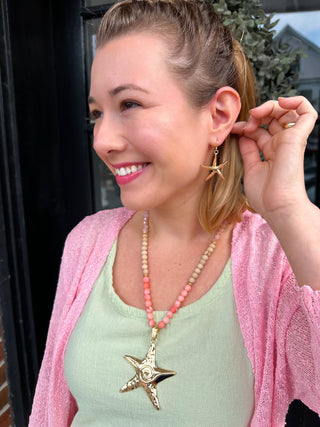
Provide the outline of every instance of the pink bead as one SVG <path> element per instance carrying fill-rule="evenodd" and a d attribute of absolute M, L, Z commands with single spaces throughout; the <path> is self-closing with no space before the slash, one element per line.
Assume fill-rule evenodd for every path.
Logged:
<path fill-rule="evenodd" d="M 145 296 L 145 300 L 148 301 L 152 300 L 151 299 L 151 295 L 150 294 L 146 294 Z"/>
<path fill-rule="evenodd" d="M 167 316 L 163 318 L 163 322 L 166 324 L 168 324 L 170 320 Z"/>
<path fill-rule="evenodd" d="M 153 310 L 152 306 L 150 306 L 146 308 L 147 313 L 152 313 L 153 311 Z"/>
<path fill-rule="evenodd" d="M 148 276 L 144 276 L 143 278 L 143 282 L 149 282 L 149 277 Z"/>
<path fill-rule="evenodd" d="M 173 314 L 177 312 L 177 308 L 174 304 L 174 306 L 172 306 L 170 310 Z"/>
<path fill-rule="evenodd" d="M 182 303 L 183 302 L 185 298 L 181 295 L 178 297 L 178 301 L 180 301 Z"/>
<path fill-rule="evenodd" d="M 192 288 L 192 286 L 188 284 L 187 284 L 184 289 L 188 292 L 190 292 L 190 291 Z"/>
<path fill-rule="evenodd" d="M 166 316 L 169 318 L 172 318 L 173 317 L 173 313 L 170 311 L 168 311 Z"/>
<path fill-rule="evenodd" d="M 174 304 L 176 308 L 179 308 L 181 306 L 181 302 L 177 300 Z"/>
<path fill-rule="evenodd" d="M 146 295 L 151 293 L 150 289 L 144 289 L 144 294 Z"/>
<path fill-rule="evenodd" d="M 150 325 L 148 326 L 154 327 L 155 325 L 155 321 L 153 320 L 149 320 L 148 324 Z"/>
<path fill-rule="evenodd" d="M 159 328 L 161 329 L 165 327 L 167 325 L 162 321 L 160 321 L 158 325 Z"/>
<path fill-rule="evenodd" d="M 152 304 L 150 300 L 146 300 L 145 303 L 146 307 L 150 307 Z"/>
<path fill-rule="evenodd" d="M 149 282 L 144 282 L 144 287 L 145 289 L 150 288 L 150 286 Z"/>
<path fill-rule="evenodd" d="M 153 319 L 153 313 L 148 313 L 147 316 L 148 319 L 151 320 Z"/>
<path fill-rule="evenodd" d="M 188 294 L 189 293 L 185 290 L 184 289 L 181 293 L 182 296 L 186 297 Z"/>

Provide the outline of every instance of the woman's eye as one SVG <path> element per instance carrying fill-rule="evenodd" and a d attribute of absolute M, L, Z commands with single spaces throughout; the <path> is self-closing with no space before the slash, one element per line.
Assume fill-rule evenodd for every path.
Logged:
<path fill-rule="evenodd" d="M 123 101 L 121 104 L 121 109 L 122 111 L 138 107 L 139 106 L 141 105 L 134 101 Z"/>
<path fill-rule="evenodd" d="M 98 110 L 94 110 L 90 111 L 90 122 L 95 123 L 95 121 L 103 116 L 103 113 Z"/>

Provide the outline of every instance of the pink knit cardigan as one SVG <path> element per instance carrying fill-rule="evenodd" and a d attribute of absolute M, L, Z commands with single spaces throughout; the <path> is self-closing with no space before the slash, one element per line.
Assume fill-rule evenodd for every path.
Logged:
<path fill-rule="evenodd" d="M 320 413 L 320 291 L 313 291 L 309 286 L 299 287 L 279 243 L 267 224 L 259 215 L 245 212 L 241 223 L 236 224 L 233 232 L 232 247 L 232 268 L 235 298 L 240 325 L 255 378 L 255 407 L 250 426 L 256 427 L 284 426 L 286 413 L 290 402 L 294 399 L 299 399 L 316 412 Z M 76 404 L 66 384 L 63 365 L 65 349 L 70 335 L 81 313 L 95 281 L 121 228 L 132 215 L 131 211 L 122 208 L 114 210 L 102 211 L 86 218 L 75 227 L 66 240 L 55 301 L 49 329 L 47 343 L 36 390 L 29 427 L 62 427 L 70 425 L 77 409 Z"/>

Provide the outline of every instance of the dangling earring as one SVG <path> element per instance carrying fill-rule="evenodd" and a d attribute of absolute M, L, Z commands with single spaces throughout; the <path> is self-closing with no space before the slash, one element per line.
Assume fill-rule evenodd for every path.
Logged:
<path fill-rule="evenodd" d="M 208 169 L 212 171 L 206 178 L 205 181 L 207 181 L 209 180 L 217 173 L 221 179 L 225 180 L 225 179 L 220 169 L 221 169 L 228 163 L 227 161 L 219 165 L 217 165 L 217 160 L 219 152 L 218 148 L 216 147 L 215 147 L 213 152 L 214 156 L 212 164 L 212 166 L 209 166 L 201 165 L 202 168 Z"/>

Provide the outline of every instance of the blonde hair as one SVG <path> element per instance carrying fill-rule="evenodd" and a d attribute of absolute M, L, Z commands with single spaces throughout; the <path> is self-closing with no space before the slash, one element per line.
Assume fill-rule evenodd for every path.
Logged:
<path fill-rule="evenodd" d="M 101 47 L 113 38 L 126 34 L 145 31 L 155 33 L 162 37 L 167 44 L 169 51 L 168 67 L 181 84 L 191 104 L 196 108 L 200 108 L 206 105 L 212 98 L 217 90 L 224 86 L 229 86 L 235 89 L 239 93 L 242 105 L 238 120 L 246 120 L 248 116 L 248 111 L 256 105 L 257 87 L 251 66 L 241 46 L 232 36 L 229 30 L 222 23 L 221 19 L 214 11 L 212 6 L 204 0 L 125 0 L 113 5 L 102 19 L 97 35 L 97 48 Z M 219 148 L 219 162 L 228 162 L 223 171 L 225 178 L 224 182 L 216 175 L 206 183 L 200 201 L 198 215 L 200 223 L 206 231 L 211 232 L 218 227 L 226 218 L 231 224 L 241 220 L 241 215 L 246 206 L 246 200 L 242 190 L 242 179 L 243 171 L 237 136 L 230 134 Z"/>

